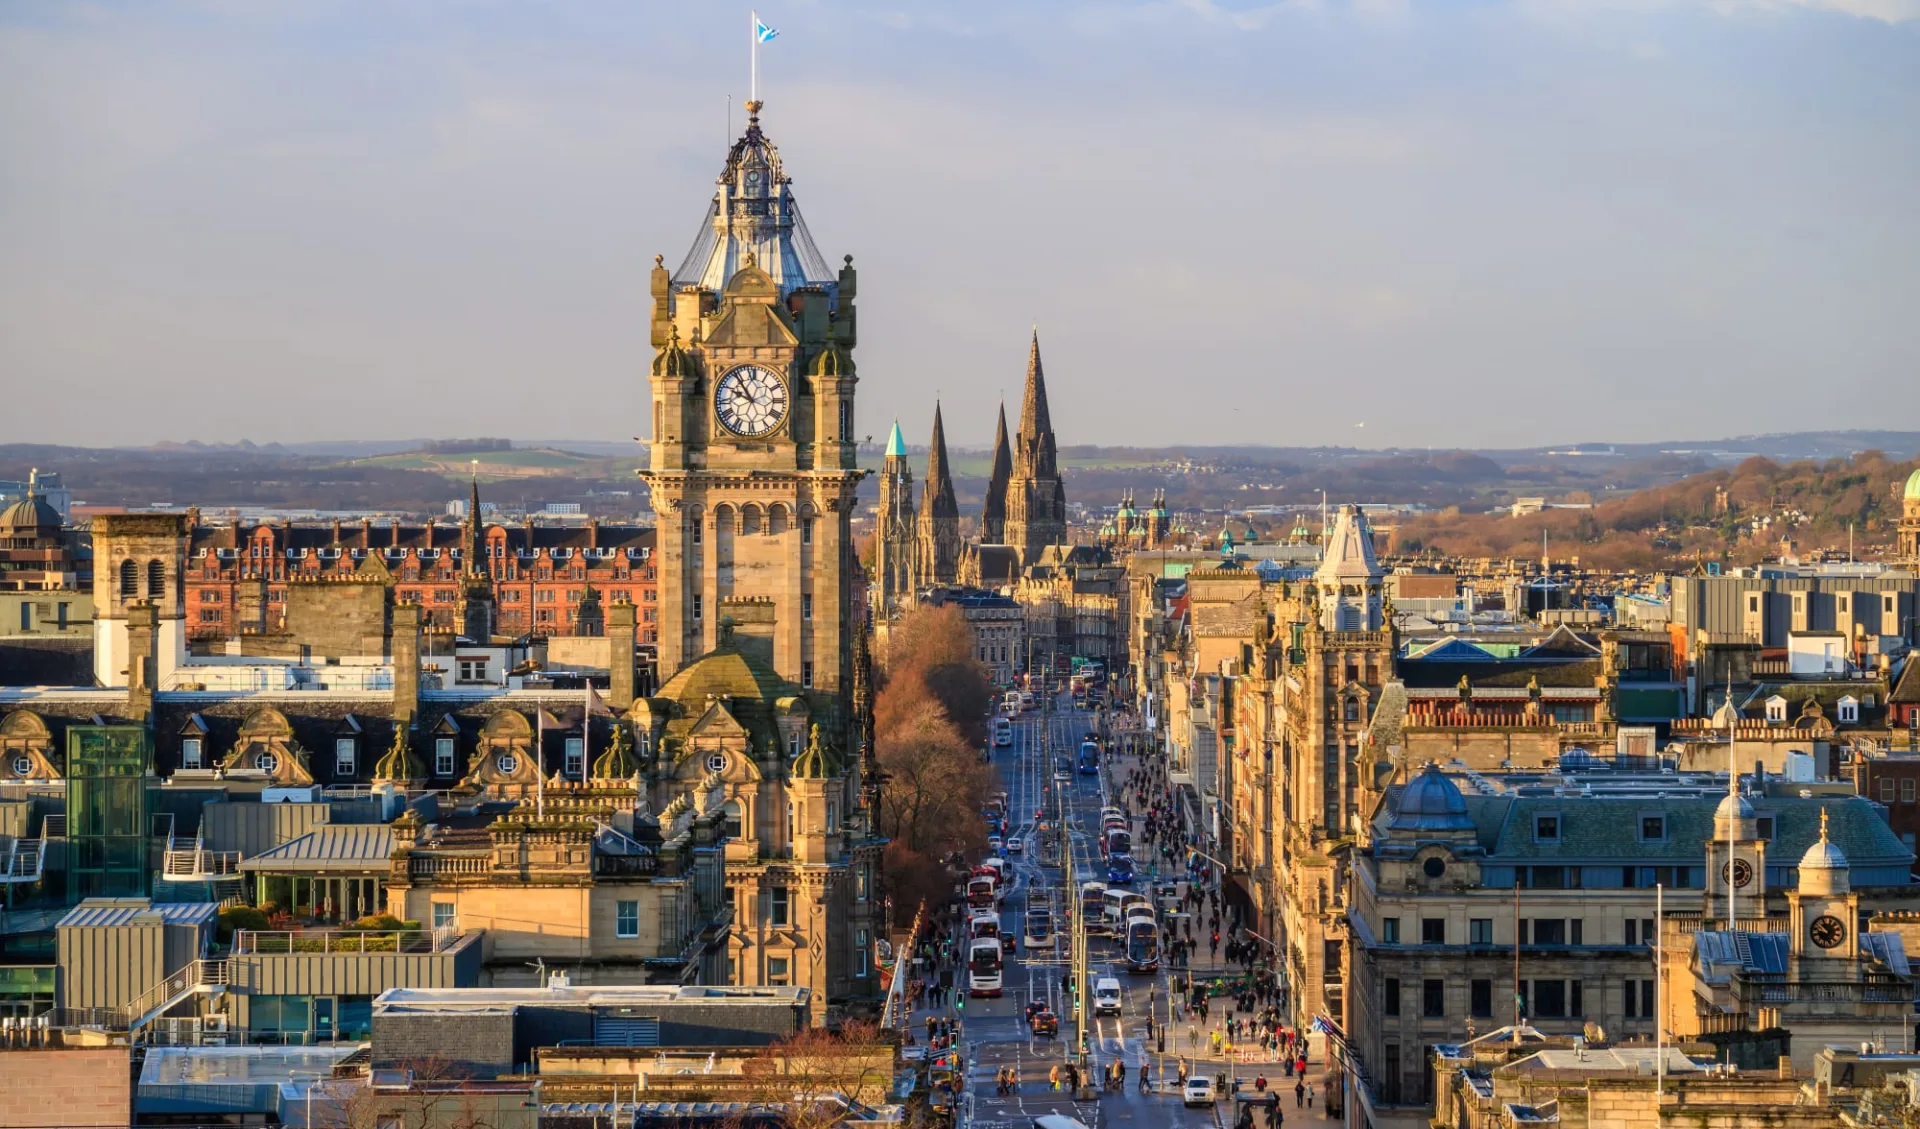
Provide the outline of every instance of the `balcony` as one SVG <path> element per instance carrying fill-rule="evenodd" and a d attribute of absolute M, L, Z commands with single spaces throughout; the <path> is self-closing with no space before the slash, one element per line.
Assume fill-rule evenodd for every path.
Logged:
<path fill-rule="evenodd" d="M 410 879 L 436 879 L 467 876 L 487 876 L 491 871 L 492 860 L 490 855 L 441 855 L 413 853 L 407 856 L 407 874 Z"/>
<path fill-rule="evenodd" d="M 466 935 L 454 929 L 432 930 L 315 930 L 269 931 L 240 930 L 234 933 L 233 956 L 304 954 L 335 955 L 356 955 L 372 953 L 429 954 L 447 951 L 459 945 Z"/>

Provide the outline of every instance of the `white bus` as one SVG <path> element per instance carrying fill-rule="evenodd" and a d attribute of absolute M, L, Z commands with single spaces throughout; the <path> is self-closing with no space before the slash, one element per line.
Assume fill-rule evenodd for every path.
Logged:
<path fill-rule="evenodd" d="M 993 746 L 1003 748 L 1012 746 L 1013 740 L 1013 727 L 1011 722 L 1006 716 L 995 718 L 993 732 Z"/>
<path fill-rule="evenodd" d="M 968 977 L 969 995 L 976 997 L 1000 997 L 1003 987 L 1003 956 L 1000 941 L 990 937 L 981 937 L 972 941 L 969 946 Z"/>

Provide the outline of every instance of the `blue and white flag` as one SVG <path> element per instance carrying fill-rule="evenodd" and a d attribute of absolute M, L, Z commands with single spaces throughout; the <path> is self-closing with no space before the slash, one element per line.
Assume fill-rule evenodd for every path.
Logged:
<path fill-rule="evenodd" d="M 760 20 L 755 13 L 754 18 L 754 26 L 756 41 L 760 43 L 766 43 L 776 38 L 778 34 L 777 30 L 770 27 Z"/>

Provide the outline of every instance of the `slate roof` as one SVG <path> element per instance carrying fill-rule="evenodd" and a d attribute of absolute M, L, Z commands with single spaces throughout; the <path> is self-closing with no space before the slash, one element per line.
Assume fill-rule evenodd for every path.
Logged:
<path fill-rule="evenodd" d="M 360 872 L 372 869 L 385 869 L 393 852 L 394 840 L 391 826 L 386 824 L 343 824 L 317 827 L 306 835 L 241 862 L 240 869 L 246 872 Z"/>
<path fill-rule="evenodd" d="M 1675 796 L 1479 795 L 1469 792 L 1464 797 L 1490 861 L 1593 863 L 1697 864 L 1703 844 L 1713 835 L 1713 816 L 1722 795 Z M 1873 803 L 1853 795 L 1810 800 L 1757 797 L 1753 802 L 1758 818 L 1774 820 L 1773 836 L 1768 843 L 1769 866 L 1792 866 L 1818 838 L 1822 807 L 1830 813 L 1829 838 L 1844 851 L 1853 870 L 1909 866 L 1914 856 L 1886 823 Z M 1558 842 L 1537 842 L 1534 837 L 1534 815 L 1557 814 L 1560 822 Z M 1665 840 L 1645 843 L 1639 837 L 1640 815 L 1665 815 Z M 1391 811 L 1396 791 L 1390 788 L 1387 809 Z"/>
<path fill-rule="evenodd" d="M 1910 655 L 1905 662 L 1901 675 L 1887 699 L 1891 704 L 1920 704 L 1920 655 Z"/>

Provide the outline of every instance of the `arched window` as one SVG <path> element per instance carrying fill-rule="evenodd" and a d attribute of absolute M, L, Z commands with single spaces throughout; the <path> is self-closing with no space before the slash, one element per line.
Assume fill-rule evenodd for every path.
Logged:
<path fill-rule="evenodd" d="M 119 572 L 119 595 L 128 598 L 136 598 L 139 594 L 139 571 L 135 561 L 127 560 L 122 563 Z"/>
<path fill-rule="evenodd" d="M 737 801 L 728 801 L 723 808 L 723 833 L 730 838 L 740 838 L 743 833 L 743 810 L 741 804 Z"/>
<path fill-rule="evenodd" d="M 164 597 L 166 593 L 166 582 L 164 565 L 161 561 L 153 560 L 148 563 L 147 568 L 146 595 L 150 598 L 156 599 Z"/>

